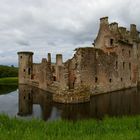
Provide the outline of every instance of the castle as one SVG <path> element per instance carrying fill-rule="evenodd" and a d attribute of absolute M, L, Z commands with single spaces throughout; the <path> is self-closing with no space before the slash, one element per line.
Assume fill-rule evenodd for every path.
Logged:
<path fill-rule="evenodd" d="M 51 63 L 51 55 L 52 54 L 48 53 L 48 58 L 43 58 L 41 63 L 37 64 L 33 62 L 33 52 L 18 52 L 19 66 L 19 84 L 25 84 L 34 86 L 49 92 L 53 93 L 53 100 L 57 102 L 64 103 L 75 103 L 86 102 L 90 100 L 90 96 L 93 95 L 110 92 L 114 91 L 138 86 L 140 82 L 140 38 L 139 34 L 140 32 L 136 30 L 136 25 L 132 24 L 130 26 L 130 32 L 124 27 L 119 27 L 117 22 L 109 24 L 108 17 L 104 17 L 100 19 L 100 25 L 98 34 L 94 42 L 92 47 L 76 48 L 73 58 L 69 59 L 64 63 L 62 59 L 62 54 L 56 54 L 56 63 Z"/>

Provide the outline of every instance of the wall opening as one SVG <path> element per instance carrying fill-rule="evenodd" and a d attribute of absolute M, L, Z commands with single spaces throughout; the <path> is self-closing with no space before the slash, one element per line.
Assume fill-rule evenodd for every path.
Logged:
<path fill-rule="evenodd" d="M 122 83 L 123 79 L 121 76 L 121 81 Z"/>
<path fill-rule="evenodd" d="M 129 63 L 129 70 L 131 70 L 131 63 Z"/>
<path fill-rule="evenodd" d="M 114 40 L 112 39 L 110 39 L 110 45 L 112 46 L 114 42 Z"/>
<path fill-rule="evenodd" d="M 25 72 L 25 69 L 22 70 Z"/>
<path fill-rule="evenodd" d="M 110 84 L 112 81 L 111 77 L 109 80 Z"/>
<path fill-rule="evenodd" d="M 116 69 L 118 69 L 118 61 L 116 61 Z"/>
<path fill-rule="evenodd" d="M 28 69 L 28 75 L 32 74 L 31 73 L 31 69 L 29 67 Z"/>
<path fill-rule="evenodd" d="M 22 56 L 19 57 L 22 59 Z"/>
<path fill-rule="evenodd" d="M 95 83 L 99 82 L 98 81 L 98 78 L 96 76 L 95 78 Z"/>
<path fill-rule="evenodd" d="M 125 62 L 123 62 L 123 69 L 125 69 Z"/>
<path fill-rule="evenodd" d="M 129 57 L 131 57 L 131 53 L 129 49 Z"/>
<path fill-rule="evenodd" d="M 56 76 L 53 76 L 53 81 L 56 81 Z"/>

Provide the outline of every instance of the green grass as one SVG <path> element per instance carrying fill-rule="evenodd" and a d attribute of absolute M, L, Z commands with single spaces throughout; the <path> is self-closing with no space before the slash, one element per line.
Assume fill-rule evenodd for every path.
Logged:
<path fill-rule="evenodd" d="M 65 121 L 63 120 L 50 122 L 46 122 L 39 120 L 32 120 L 30 121 L 20 120 L 16 118 L 10 118 L 6 116 L 2 115 L 0 115 L 0 139 L 3 140 L 33 140 L 95 140 L 139 140 L 140 138 L 140 116 L 133 117 L 113 118 L 106 118 L 102 121 L 88 120 L 75 122 Z"/>
<path fill-rule="evenodd" d="M 4 78 L 0 78 L 0 85 L 18 85 L 18 78 L 16 77 L 8 77 Z"/>

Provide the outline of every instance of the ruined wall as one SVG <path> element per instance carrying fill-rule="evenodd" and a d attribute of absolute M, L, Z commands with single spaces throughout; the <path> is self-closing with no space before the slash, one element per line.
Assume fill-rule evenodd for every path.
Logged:
<path fill-rule="evenodd" d="M 138 85 L 140 85 L 140 43 L 138 43 L 138 48 L 137 46 L 138 51 L 137 55 L 138 59 L 138 63 L 137 61 L 138 65 Z"/>
<path fill-rule="evenodd" d="M 59 85 L 60 89 L 64 90 L 68 90 L 69 88 L 69 77 L 68 66 L 66 65 L 62 66 L 57 67 L 59 68 L 59 76 L 60 80 L 59 81 Z"/>
<path fill-rule="evenodd" d="M 90 89 L 93 94 L 105 92 L 113 90 L 115 90 L 119 87 L 115 85 L 118 79 L 118 73 L 115 69 L 115 63 L 117 59 L 117 57 L 116 53 L 109 53 L 111 54 L 106 53 L 99 49 L 91 48 L 81 48 L 81 52 L 80 50 L 81 56 L 81 61 L 80 63 L 81 67 L 80 74 L 81 80 L 81 84 L 82 86 L 86 86 L 90 88 Z"/>
<path fill-rule="evenodd" d="M 31 79 L 37 81 L 39 80 L 39 76 L 41 64 L 33 63 L 33 74 Z"/>
<path fill-rule="evenodd" d="M 137 62 L 137 58 L 135 58 L 135 54 L 136 56 L 134 49 L 132 45 L 128 44 L 124 44 L 120 43 L 118 49 L 117 48 L 118 62 L 118 68 L 120 81 L 121 84 L 124 88 L 137 86 L 137 79 L 138 73 Z"/>
<path fill-rule="evenodd" d="M 135 56 L 133 48 L 131 45 L 125 44 L 120 43 L 118 47 L 117 47 L 113 50 L 109 52 L 104 52 L 103 50 L 94 48 L 87 47 L 85 48 L 79 48 L 75 54 L 75 56 L 70 60 L 69 61 L 69 65 L 68 69 L 69 73 L 69 89 L 84 88 L 89 88 L 90 90 L 93 94 L 112 91 L 131 87 L 135 87 L 137 84 L 137 74 L 138 72 L 137 65 L 135 62 Z"/>

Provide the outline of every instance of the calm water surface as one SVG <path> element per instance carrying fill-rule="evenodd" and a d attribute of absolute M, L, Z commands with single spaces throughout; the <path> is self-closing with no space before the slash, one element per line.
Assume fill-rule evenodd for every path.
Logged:
<path fill-rule="evenodd" d="M 128 116 L 140 114 L 140 88 L 126 89 L 128 90 L 119 91 L 111 93 L 99 95 L 92 97 L 90 102 L 89 103 L 77 104 L 70 105 L 66 104 L 60 104 L 52 102 L 52 98 L 51 94 L 45 92 L 36 88 L 35 88 L 28 86 L 22 86 L 24 85 L 18 87 L 14 86 L 0 86 L 0 113 L 8 114 L 10 116 L 16 116 L 21 118 L 28 119 L 32 118 L 32 117 L 41 119 L 46 120 L 66 119 L 71 120 L 88 119 L 90 118 L 101 119 L 105 116 L 116 116 L 120 117 L 126 115 Z"/>

